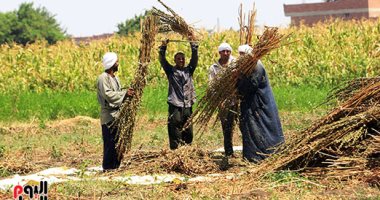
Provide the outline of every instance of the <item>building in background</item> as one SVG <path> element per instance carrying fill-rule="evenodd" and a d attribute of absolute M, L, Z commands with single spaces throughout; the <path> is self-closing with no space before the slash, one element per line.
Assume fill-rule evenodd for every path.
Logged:
<path fill-rule="evenodd" d="M 291 25 L 295 25 L 297 26 L 302 23 L 306 25 L 311 25 L 321 21 L 323 22 L 332 18 L 340 18 L 345 20 L 360 19 L 364 18 L 369 19 L 377 19 L 380 15 L 380 0 L 327 0 L 320 3 L 309 3 L 286 5 L 284 3 L 284 10 L 285 16 L 291 16 Z"/>

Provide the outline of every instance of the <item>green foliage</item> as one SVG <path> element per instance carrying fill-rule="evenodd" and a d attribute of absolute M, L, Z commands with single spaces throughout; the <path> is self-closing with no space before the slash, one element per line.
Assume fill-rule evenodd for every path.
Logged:
<path fill-rule="evenodd" d="M 79 115 L 84 116 L 89 116 L 95 118 L 99 118 L 99 106 L 96 97 L 96 91 L 58 92 L 47 91 L 40 93 L 25 91 L 12 94 L 3 92 L 0 96 L 0 121 L 26 121 L 34 118 L 39 120 L 39 127 L 42 129 L 46 128 L 46 121 L 49 120 L 74 117 Z M 278 86 L 273 88 L 277 104 L 281 111 L 292 111 L 309 112 L 313 110 L 325 99 L 328 88 L 317 88 L 313 86 L 304 85 L 299 87 L 289 86 Z M 143 94 L 141 107 L 139 115 L 147 115 L 151 116 L 150 121 L 154 122 L 158 119 L 167 117 L 167 85 L 161 84 L 154 86 L 150 85 L 146 87 Z M 197 92 L 198 96 L 203 96 L 203 88 L 197 88 Z"/>
<path fill-rule="evenodd" d="M 0 44 L 7 43 L 14 41 L 14 39 L 15 35 L 13 33 L 14 25 L 17 24 L 17 16 L 15 12 L 10 12 L 6 13 L 0 13 Z"/>
<path fill-rule="evenodd" d="M 147 12 L 144 12 L 146 13 L 137 16 L 136 14 L 135 17 L 131 19 L 128 19 L 124 22 L 117 25 L 118 29 L 117 33 L 121 35 L 127 35 L 140 30 L 140 22 L 147 14 Z"/>
<path fill-rule="evenodd" d="M 0 13 L 0 44 L 7 43 L 13 41 L 17 43 L 25 45 L 29 43 L 32 43 L 38 40 L 46 40 L 50 44 L 56 43 L 56 42 L 65 38 L 65 31 L 62 30 L 52 14 L 49 13 L 44 7 L 40 8 L 33 8 L 33 3 L 22 3 L 17 11 L 5 13 Z"/>
<path fill-rule="evenodd" d="M 280 30 L 285 34 L 293 33 L 279 49 L 274 50 L 262 59 L 268 74 L 271 84 L 276 87 L 286 85 L 296 86 L 303 85 L 314 85 L 318 87 L 333 86 L 345 80 L 360 77 L 367 77 L 378 76 L 380 64 L 380 21 L 368 20 L 350 22 L 340 21 L 334 21 L 330 24 L 318 24 L 313 27 L 294 27 Z M 61 91 L 74 91 L 81 90 L 96 91 L 96 80 L 99 74 L 103 72 L 101 61 L 103 54 L 109 50 L 118 53 L 120 64 L 118 75 L 121 79 L 122 85 L 127 87 L 133 79 L 138 65 L 138 60 L 141 34 L 137 32 L 124 37 L 117 35 L 106 40 L 94 41 L 86 45 L 82 44 L 78 45 L 71 41 L 61 41 L 54 45 L 47 46 L 46 42 L 40 41 L 27 46 L 7 45 L 0 46 L 0 92 L 27 91 L 41 92 L 46 90 Z M 194 82 L 198 91 L 208 85 L 208 69 L 218 58 L 217 46 L 223 41 L 230 43 L 234 50 L 232 54 L 236 57 L 236 50 L 239 44 L 239 33 L 235 31 L 227 31 L 220 33 L 209 34 L 200 30 L 199 35 L 200 40 L 198 65 L 194 75 Z M 167 78 L 158 61 L 157 43 L 152 50 L 151 61 L 148 68 L 149 72 L 147 77 L 148 85 L 154 86 L 162 84 L 167 86 Z M 185 52 L 187 63 L 191 55 L 189 43 L 169 43 L 167 54 L 168 61 L 173 64 L 173 56 L 178 51 Z M 162 36 L 172 39 L 181 39 L 179 35 L 174 34 L 160 35 L 156 38 L 158 42 Z"/>
<path fill-rule="evenodd" d="M 62 152 L 55 146 L 57 145 L 52 145 L 52 148 L 50 152 L 50 156 L 54 159 L 58 159 L 59 160 L 62 156 Z"/>
<path fill-rule="evenodd" d="M 98 118 L 99 114 L 99 106 L 96 99 L 96 92 L 50 92 L 46 91 L 42 93 L 38 93 L 25 91 L 14 94 L 4 94 L 0 95 L 0 121 L 13 121 L 11 120 L 23 121 L 35 118 L 35 119 L 39 119 L 40 125 L 39 123 L 40 128 L 45 128 L 45 121 L 63 118 L 68 118 L 83 115 Z M 14 98 L 15 95 L 19 98 Z"/>

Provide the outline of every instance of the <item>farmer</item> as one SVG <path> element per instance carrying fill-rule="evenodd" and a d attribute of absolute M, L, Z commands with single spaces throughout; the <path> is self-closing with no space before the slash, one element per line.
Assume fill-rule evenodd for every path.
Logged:
<path fill-rule="evenodd" d="M 256 68 L 252 73 L 247 76 L 242 74 L 238 81 L 237 86 L 241 101 L 240 106 L 240 129 L 243 139 L 243 157 L 251 162 L 257 162 L 266 158 L 270 154 L 274 152 L 276 146 L 284 142 L 284 138 L 276 104 L 267 74 L 260 59 L 257 63 Z M 252 52 L 252 48 L 248 46 L 241 47 L 243 54 Z"/>
<path fill-rule="evenodd" d="M 166 51 L 169 40 L 164 40 L 159 48 L 159 61 L 167 76 L 169 85 L 168 92 L 168 103 L 169 107 L 168 124 L 168 130 L 170 149 L 177 149 L 180 144 L 192 144 L 193 136 L 192 125 L 184 130 L 182 129 L 192 113 L 192 106 L 196 100 L 195 90 L 192 78 L 198 62 L 198 44 L 191 42 L 190 44 L 192 53 L 190 63 L 185 67 L 185 54 L 182 52 L 177 52 L 174 56 L 175 67 L 173 66 L 166 60 Z"/>
<path fill-rule="evenodd" d="M 220 107 L 218 117 L 221 122 L 224 140 L 225 156 L 233 156 L 233 146 L 232 142 L 234 125 L 235 125 L 235 120 L 237 117 L 236 113 L 238 104 L 235 102 L 229 102 Z M 217 62 L 210 66 L 209 71 L 209 81 L 211 82 L 216 76 L 220 72 L 226 68 L 228 64 L 232 62 L 234 58 L 231 54 L 232 50 L 231 46 L 227 43 L 222 43 L 218 48 L 219 56 L 220 56 Z"/>
<path fill-rule="evenodd" d="M 111 52 L 107 52 L 103 57 L 102 61 L 104 69 L 104 72 L 98 77 L 97 84 L 97 96 L 101 109 L 100 119 L 102 128 L 103 148 L 103 159 L 102 166 L 104 171 L 119 168 L 121 159 L 119 160 L 116 152 L 115 145 L 118 139 L 116 134 L 118 127 L 112 124 L 119 111 L 119 108 L 123 102 L 125 98 L 134 94 L 134 92 L 132 89 L 124 90 L 121 89 L 121 85 L 119 79 L 114 75 L 118 70 L 118 59 L 116 53 Z"/>
<path fill-rule="evenodd" d="M 246 55 L 247 53 L 251 53 L 252 51 L 252 47 L 251 47 L 247 44 L 243 45 L 240 45 L 238 48 L 239 55 L 242 56 Z"/>

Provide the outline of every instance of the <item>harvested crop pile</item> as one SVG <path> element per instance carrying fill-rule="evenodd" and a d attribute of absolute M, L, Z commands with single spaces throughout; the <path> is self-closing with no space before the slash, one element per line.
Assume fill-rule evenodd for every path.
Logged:
<path fill-rule="evenodd" d="M 189 175 L 198 175 L 211 173 L 219 171 L 219 167 L 215 160 L 211 156 L 211 152 L 194 146 L 183 146 L 178 149 L 174 150 L 175 151 L 166 149 L 159 151 L 133 151 L 125 157 L 126 164 L 127 168 L 135 171 L 141 173 L 162 173 L 167 172 L 169 173 L 174 172 Z"/>
<path fill-rule="evenodd" d="M 202 174 L 206 174 L 210 173 L 215 172 L 219 169 L 217 164 L 211 159 L 208 152 L 200 148 L 189 146 L 184 146 L 174 151 L 168 151 L 164 152 L 163 156 L 160 163 L 161 167 L 168 172 L 176 172 L 188 175 Z"/>
<path fill-rule="evenodd" d="M 369 178 L 380 165 L 379 159 L 380 151 L 380 83 L 379 78 L 363 78 L 348 82 L 336 90 L 331 96 L 330 101 L 336 99 L 339 105 L 324 117 L 316 122 L 309 128 L 299 133 L 299 137 L 290 144 L 285 144 L 278 150 L 278 154 L 274 155 L 259 165 L 257 171 L 269 171 L 285 169 L 296 170 L 300 170 L 312 175 L 326 175 L 330 177 L 347 178 L 358 175 L 363 175 Z"/>

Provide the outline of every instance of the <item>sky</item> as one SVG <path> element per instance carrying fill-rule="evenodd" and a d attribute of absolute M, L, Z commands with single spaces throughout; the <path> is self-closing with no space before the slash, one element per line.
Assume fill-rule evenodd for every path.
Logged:
<path fill-rule="evenodd" d="M 154 6 L 160 10 L 167 11 L 155 0 L 62 0 L 0 0 L 0 12 L 5 12 L 17 10 L 20 4 L 24 2 L 33 2 L 35 7 L 45 7 L 51 14 L 55 15 L 55 18 L 67 34 L 77 37 L 91 36 L 106 33 L 111 33 L 117 31 L 117 24 L 124 22 L 128 19 L 134 18 L 135 15 L 140 15 Z M 263 26 L 263 25 L 285 27 L 289 25 L 290 21 L 290 17 L 285 17 L 283 9 L 283 4 L 291 4 L 321 2 L 323 0 L 226 0 L 163 0 L 163 2 L 184 18 L 186 22 L 197 28 L 216 29 L 218 22 L 221 29 L 227 29 L 232 28 L 238 30 L 238 10 L 240 3 L 242 3 L 244 12 L 251 10 L 254 3 L 257 11 L 256 25 Z"/>

